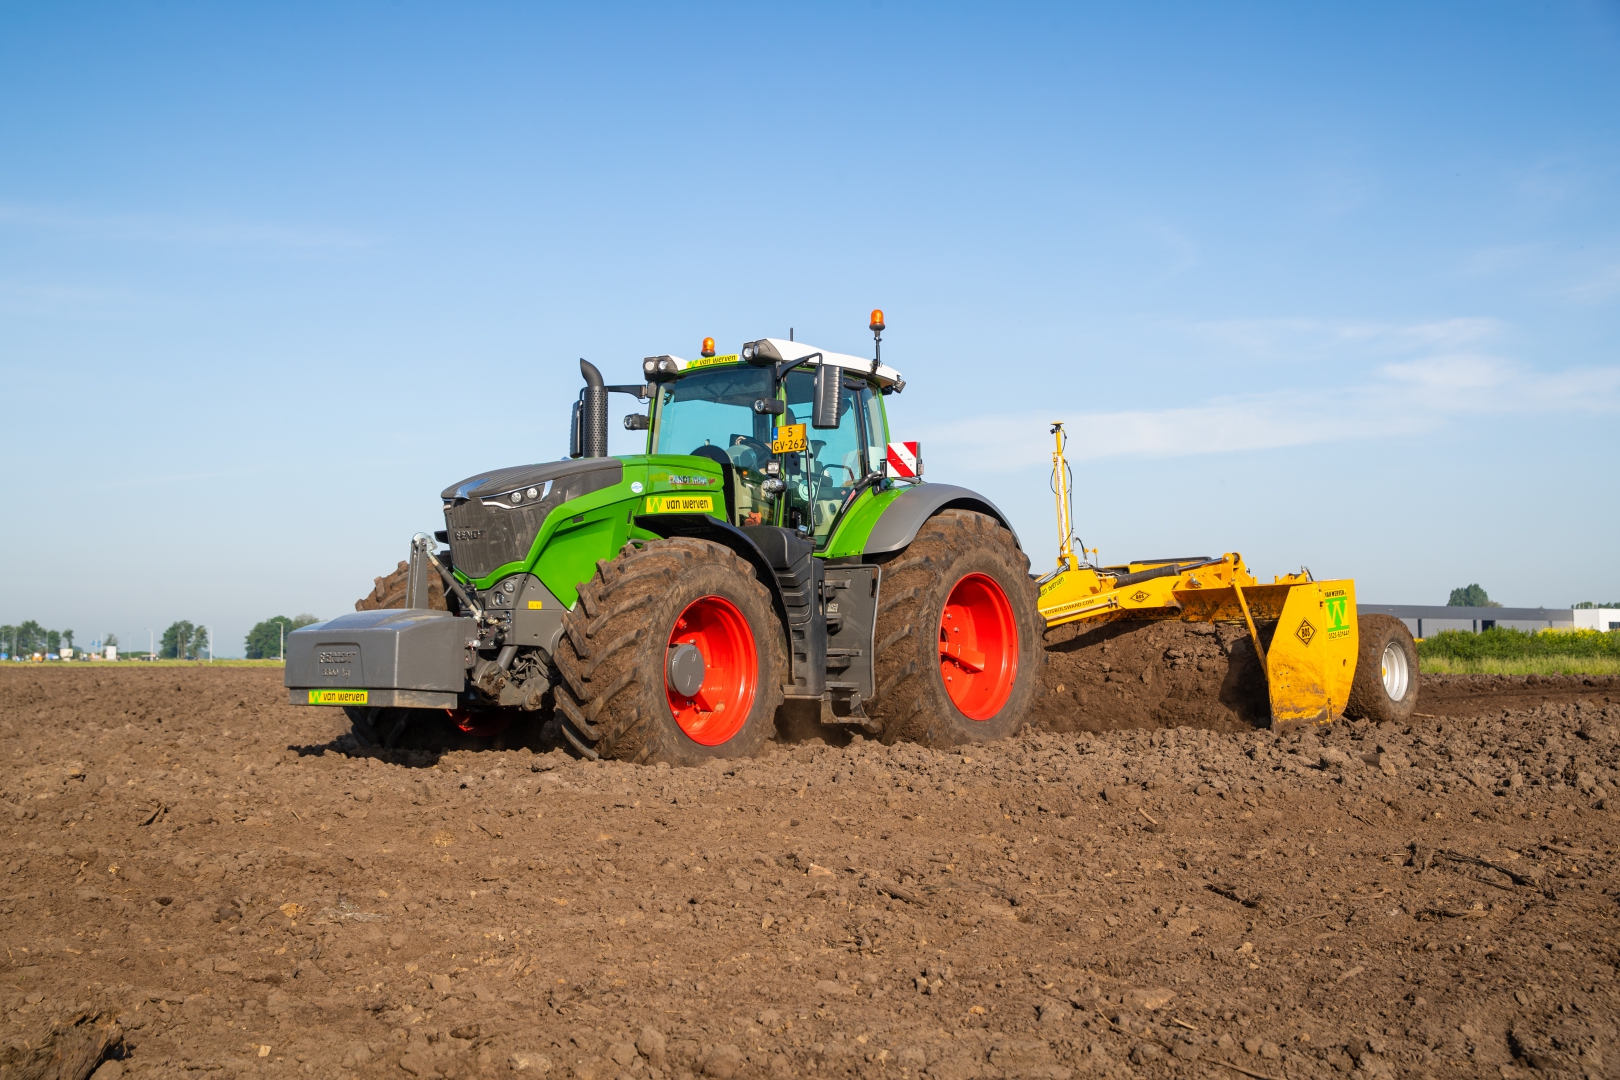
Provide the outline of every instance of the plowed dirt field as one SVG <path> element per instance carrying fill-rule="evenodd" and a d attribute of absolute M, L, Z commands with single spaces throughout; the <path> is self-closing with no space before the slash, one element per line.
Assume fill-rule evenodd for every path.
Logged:
<path fill-rule="evenodd" d="M 1422 715 L 1402 729 L 1353 724 L 1280 737 L 1245 724 L 1240 694 L 1219 709 L 1190 690 L 1227 680 L 1216 639 L 1201 646 L 1055 643 L 1044 699 L 1023 736 L 954 753 L 865 741 L 784 743 L 741 765 L 685 770 L 586 762 L 543 748 L 362 751 L 339 710 L 286 707 L 278 670 L 0 667 L 0 944 L 1 1076 L 138 1078 L 531 1076 L 536 1077 L 1234 1077 L 1620 1075 L 1615 816 L 1620 804 L 1620 688 L 1605 683 L 1424 680 Z"/>

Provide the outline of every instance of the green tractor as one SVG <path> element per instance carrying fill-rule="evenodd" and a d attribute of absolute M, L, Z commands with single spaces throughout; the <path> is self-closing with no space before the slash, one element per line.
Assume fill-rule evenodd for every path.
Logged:
<path fill-rule="evenodd" d="M 406 607 L 355 612 L 289 635 L 285 681 L 292 704 L 344 706 L 361 740 L 391 746 L 411 724 L 435 713 L 473 735 L 494 735 L 526 713 L 585 757 L 685 765 L 757 754 L 783 721 L 847 726 L 887 741 L 905 739 L 941 746 L 1002 738 L 1017 727 L 1036 694 L 1044 653 L 1029 563 L 1004 515 L 987 498 L 961 487 L 923 482 L 915 443 L 890 443 L 884 398 L 905 388 L 899 373 L 881 363 L 882 312 L 872 313 L 876 359 L 837 354 L 797 341 L 767 338 L 746 343 L 737 354 L 715 355 L 710 339 L 697 360 L 658 355 L 642 361 L 643 384 L 607 385 L 593 364 L 580 360 L 585 385 L 574 407 L 568 459 L 483 472 L 443 491 L 445 530 L 411 540 Z M 608 397 L 625 393 L 649 404 L 623 419 L 626 429 L 648 432 L 645 454 L 607 456 Z M 446 611 L 429 607 L 429 582 L 442 581 Z"/>

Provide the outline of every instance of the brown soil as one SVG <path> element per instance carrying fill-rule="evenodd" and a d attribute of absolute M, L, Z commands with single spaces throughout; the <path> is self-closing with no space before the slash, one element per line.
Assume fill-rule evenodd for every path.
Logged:
<path fill-rule="evenodd" d="M 1426 675 L 1421 676 L 1418 711 L 1435 716 L 1469 716 L 1492 710 L 1527 708 L 1543 703 L 1555 704 L 1620 702 L 1620 676 L 1574 676 Z"/>
<path fill-rule="evenodd" d="M 1048 631 L 1044 695 L 1036 714 L 1043 727 L 1055 731 L 1099 731 L 1186 726 L 1233 733 L 1265 725 L 1269 712 L 1261 667 L 1246 628 L 1230 624 L 1183 623 L 1171 621 L 1119 621 L 1091 627 L 1076 623 Z"/>
<path fill-rule="evenodd" d="M 1553 706 L 1479 692 L 1473 718 L 1424 719 L 1402 730 L 1350 724 L 1282 739 L 1206 712 L 1216 729 L 1085 731 L 1106 722 L 1089 708 L 1121 709 L 1106 682 L 1055 731 L 953 754 L 876 743 L 775 745 L 759 760 L 685 771 L 579 761 L 554 750 L 361 751 L 338 710 L 286 707 L 276 670 L 144 667 L 0 668 L 0 810 L 4 815 L 0 1076 L 82 1076 L 85 1045 L 124 1055 L 99 1077 L 416 1076 L 683 1077 L 1339 1076 L 1616 1075 L 1616 786 L 1620 784 L 1620 708 L 1592 698 Z M 1174 718 L 1169 692 L 1118 723 Z M 1126 689 L 1143 696 L 1188 669 L 1172 667 Z M 1109 663 L 1151 637 L 1111 637 Z"/>

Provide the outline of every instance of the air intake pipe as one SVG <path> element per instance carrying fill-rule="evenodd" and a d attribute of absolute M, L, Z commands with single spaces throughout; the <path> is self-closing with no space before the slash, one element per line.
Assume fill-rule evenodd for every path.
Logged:
<path fill-rule="evenodd" d="M 608 456 L 608 389 L 600 372 L 593 364 L 581 358 L 580 363 L 581 373 L 586 383 L 574 408 L 570 452 L 571 457 L 599 458 Z"/>

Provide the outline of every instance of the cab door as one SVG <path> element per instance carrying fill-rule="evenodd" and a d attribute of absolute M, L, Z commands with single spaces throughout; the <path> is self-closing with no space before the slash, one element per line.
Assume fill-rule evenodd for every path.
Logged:
<path fill-rule="evenodd" d="M 834 428 L 811 427 L 814 392 L 814 370 L 799 369 L 790 372 L 784 381 L 785 412 L 778 422 L 782 427 L 803 424 L 804 450 L 777 455 L 784 483 L 780 524 L 809 534 L 818 550 L 823 550 L 861 482 L 873 471 L 874 449 L 881 449 L 882 432 L 871 432 L 868 418 L 876 413 L 872 387 L 866 380 L 844 371 L 840 376 L 838 425 Z"/>

